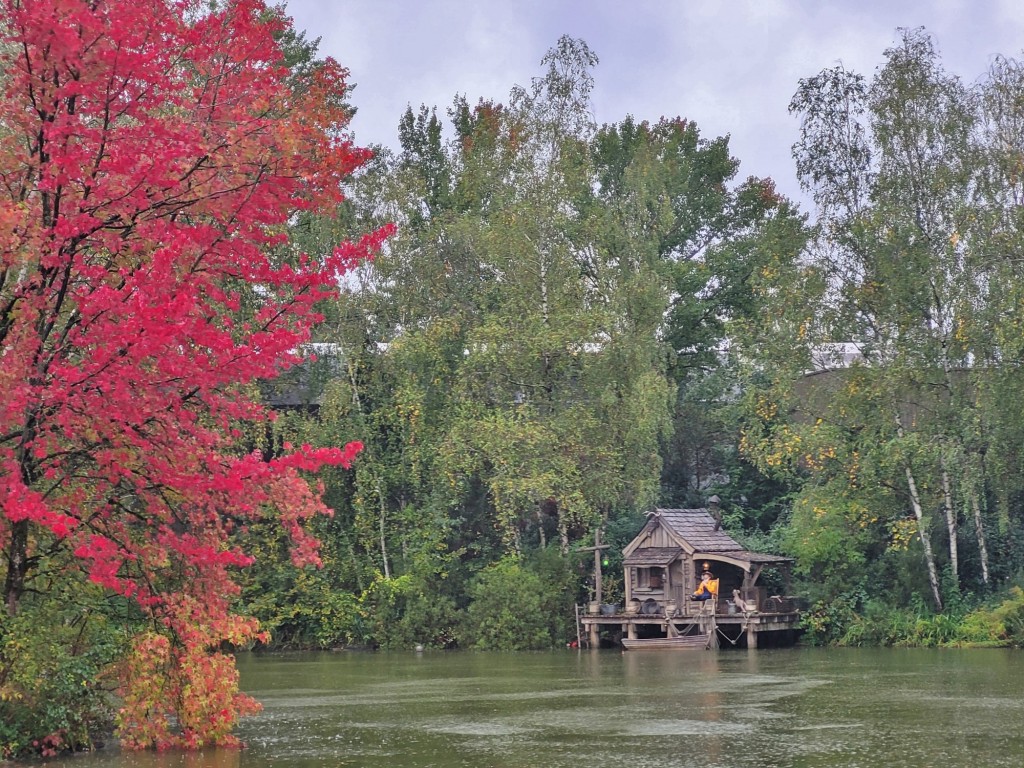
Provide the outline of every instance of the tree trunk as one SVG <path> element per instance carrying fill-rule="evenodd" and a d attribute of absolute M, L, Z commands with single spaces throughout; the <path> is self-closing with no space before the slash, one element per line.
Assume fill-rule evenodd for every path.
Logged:
<path fill-rule="evenodd" d="M 917 522 L 928 572 L 929 580 L 937 610 L 941 611 L 943 607 L 939 577 L 928 533 L 928 529 L 915 478 L 908 462 L 904 467 L 912 508 Z M 902 439 L 905 434 L 897 405 L 895 420 L 897 428 L 897 436 Z"/>
<path fill-rule="evenodd" d="M 904 465 L 912 506 L 917 523 L 928 571 L 929 580 L 937 610 L 941 611 L 943 607 L 939 580 L 926 523 L 915 480 L 909 465 Z"/>
<path fill-rule="evenodd" d="M 16 615 L 21 596 L 24 590 L 25 580 L 28 568 L 28 559 L 27 555 L 29 523 L 26 519 L 11 524 L 10 545 L 8 550 L 6 576 L 4 586 L 4 601 L 8 616 L 12 617 Z"/>
<path fill-rule="evenodd" d="M 379 503 L 380 516 L 379 517 L 379 542 L 382 556 L 384 575 L 387 579 L 391 579 L 388 554 L 386 544 L 386 507 L 380 479 L 376 478 L 376 487 Z"/>
<path fill-rule="evenodd" d="M 978 541 L 983 582 L 987 585 L 990 579 L 987 546 L 983 521 L 977 490 L 976 489 L 971 492 L 970 499 Z"/>
<path fill-rule="evenodd" d="M 8 616 L 15 617 L 23 593 L 30 566 L 28 554 L 30 523 L 26 518 L 10 524 L 9 547 L 7 554 L 7 564 L 3 596 Z M 26 416 L 16 454 L 22 482 L 26 488 L 31 488 L 35 474 L 30 447 L 36 435 L 37 423 L 37 411 L 31 410 Z"/>
<path fill-rule="evenodd" d="M 951 571 L 954 579 L 959 583 L 958 552 L 957 534 L 958 530 L 956 510 L 953 504 L 951 479 L 947 467 L 948 466 L 944 454 L 941 459 L 941 471 L 944 512 L 946 520 L 947 532 L 949 539 L 949 550 Z"/>

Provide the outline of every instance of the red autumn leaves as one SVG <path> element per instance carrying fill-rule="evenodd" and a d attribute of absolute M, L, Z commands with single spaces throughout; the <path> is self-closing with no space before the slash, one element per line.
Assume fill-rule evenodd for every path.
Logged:
<path fill-rule="evenodd" d="M 151 0 L 4 0 L 10 41 L 0 118 L 0 438 L 0 543 L 7 558 L 4 594 L 7 611 L 15 614 L 45 550 L 47 568 L 83 569 L 93 581 L 134 601 L 194 658 L 222 641 L 246 642 L 258 634 L 254 623 L 239 624 L 230 614 L 231 570 L 251 560 L 228 540 L 250 521 L 276 517 L 292 537 L 296 562 L 316 562 L 316 544 L 302 528 L 307 518 L 328 512 L 304 476 L 328 464 L 349 465 L 361 446 L 321 449 L 304 446 L 270 462 L 242 441 L 242 424 L 270 418 L 251 396 L 251 384 L 295 365 L 317 315 L 317 303 L 332 295 L 342 274 L 380 245 L 386 230 L 325 254 L 292 255 L 286 241 L 286 225 L 297 212 L 329 210 L 341 200 L 341 182 L 368 157 L 345 140 L 344 70 L 328 59 L 296 82 L 276 41 L 287 25 L 277 12 L 249 0 L 226 3 L 212 12 L 204 3 Z"/>

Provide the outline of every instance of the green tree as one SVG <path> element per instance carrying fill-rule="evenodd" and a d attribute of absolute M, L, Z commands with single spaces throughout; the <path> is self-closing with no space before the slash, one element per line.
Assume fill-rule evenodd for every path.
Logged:
<path fill-rule="evenodd" d="M 473 107 L 459 97 L 451 109 L 455 138 L 445 143 L 441 123 L 432 110 L 407 111 L 400 124 L 402 152 L 382 165 L 369 206 L 399 220 L 401 234 L 372 268 L 370 291 L 352 299 L 381 319 L 376 366 L 393 384 L 395 442 L 386 453 L 397 460 L 396 484 L 381 484 L 386 508 L 395 508 L 404 493 L 421 517 L 428 508 L 453 515 L 473 531 L 495 531 L 497 550 L 519 552 L 557 540 L 563 550 L 616 506 L 644 506 L 654 501 L 659 467 L 658 442 L 666 427 L 669 386 L 655 332 L 667 299 L 655 274 L 646 275 L 661 300 L 644 318 L 629 317 L 626 293 L 639 279 L 624 265 L 618 267 L 598 240 L 601 225 L 594 208 L 580 209 L 594 176 L 589 166 L 591 68 L 597 60 L 583 42 L 564 37 L 545 59 L 546 73 L 527 88 L 514 88 L 507 106 L 484 101 Z"/>
<path fill-rule="evenodd" d="M 582 41 L 564 38 L 544 57 L 542 76 L 511 92 L 506 104 L 455 98 L 446 124 L 432 108 L 408 109 L 399 122 L 400 151 L 382 151 L 354 183 L 340 233 L 306 218 L 293 235 L 314 242 L 396 221 L 399 231 L 379 256 L 359 272 L 341 301 L 326 310 L 329 330 L 318 338 L 338 350 L 338 372 L 320 400 L 318 417 L 299 429 L 305 440 L 331 443 L 353 430 L 365 444 L 353 481 L 328 475 L 328 501 L 334 505 L 341 562 L 330 564 L 343 588 L 360 595 L 373 583 L 411 577 L 460 610 L 468 604 L 468 583 L 490 563 L 553 548 L 563 556 L 597 529 L 636 518 L 657 501 L 667 476 L 672 498 L 691 500 L 732 465 L 742 466 L 735 453 L 735 427 L 724 410 L 708 418 L 707 405 L 720 409 L 734 394 L 720 352 L 731 322 L 757 313 L 753 288 L 762 270 L 790 261 L 799 252 L 803 218 L 762 179 L 733 185 L 737 167 L 725 139 L 703 140 L 694 124 L 679 120 L 595 127 L 589 103 L 596 57 Z M 581 576 L 563 571 L 565 595 L 577 594 Z M 684 438 L 670 443 L 674 407 Z M 379 642 L 404 642 L 413 635 L 403 631 Z M 662 475 L 664 454 L 673 455 L 673 472 Z M 676 398 L 680 381 L 687 387 L 687 400 Z"/>
<path fill-rule="evenodd" d="M 803 217 L 775 191 L 771 180 L 752 178 L 735 184 L 740 162 L 730 155 L 727 137 L 705 140 L 694 123 L 682 119 L 662 120 L 653 125 L 628 119 L 601 129 L 593 141 L 597 180 L 594 206 L 601 211 L 604 244 L 612 260 L 636 276 L 625 293 L 631 314 L 657 326 L 673 379 L 678 385 L 672 440 L 662 448 L 666 458 L 661 500 L 679 504 L 704 503 L 700 495 L 716 483 L 729 483 L 745 470 L 735 456 L 736 426 L 728 407 L 735 379 L 727 349 L 731 323 L 761 315 L 756 286 L 762 270 L 774 270 L 795 258 L 802 248 Z"/>
<path fill-rule="evenodd" d="M 1004 250 L 1018 242 L 1007 203 L 1015 180 L 1004 146 L 1015 120 L 1007 94 L 1013 91 L 1014 65 L 1002 60 L 972 91 L 943 69 L 932 41 L 922 30 L 904 30 L 871 81 L 837 66 L 802 82 L 790 108 L 802 118 L 801 138 L 794 149 L 798 171 L 818 205 L 818 234 L 803 269 L 771 287 L 777 320 L 752 338 L 766 341 L 759 369 L 769 385 L 747 401 L 748 427 L 745 449 L 766 470 L 787 474 L 802 486 L 795 508 L 815 510 L 810 517 L 793 516 L 794 540 L 808 544 L 827 528 L 851 524 L 866 529 L 842 538 L 849 563 L 900 563 L 909 569 L 911 589 L 924 586 L 938 609 L 968 583 L 962 544 L 971 543 L 967 558 L 981 583 L 990 580 L 987 501 L 1012 498 L 1019 483 L 991 470 L 1012 452 L 1020 426 L 992 397 L 1017 380 L 1012 326 L 1020 312 L 1008 308 L 1021 283 Z M 914 546 L 925 568 L 914 568 L 902 553 Z"/>

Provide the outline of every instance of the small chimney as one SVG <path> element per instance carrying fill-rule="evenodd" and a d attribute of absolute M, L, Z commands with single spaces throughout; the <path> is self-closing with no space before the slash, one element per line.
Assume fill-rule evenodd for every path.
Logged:
<path fill-rule="evenodd" d="M 720 507 L 720 498 L 716 495 L 712 495 L 707 501 L 709 512 L 715 520 L 715 525 L 713 530 L 717 531 L 721 528 L 722 522 Z"/>

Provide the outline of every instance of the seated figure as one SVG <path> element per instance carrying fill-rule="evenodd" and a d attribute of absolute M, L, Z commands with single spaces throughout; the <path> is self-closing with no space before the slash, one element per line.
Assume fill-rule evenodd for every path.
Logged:
<path fill-rule="evenodd" d="M 702 573 L 701 581 L 696 590 L 691 596 L 691 599 L 704 601 L 711 599 L 717 595 L 718 591 L 719 581 L 715 579 L 710 571 L 706 570 Z"/>

